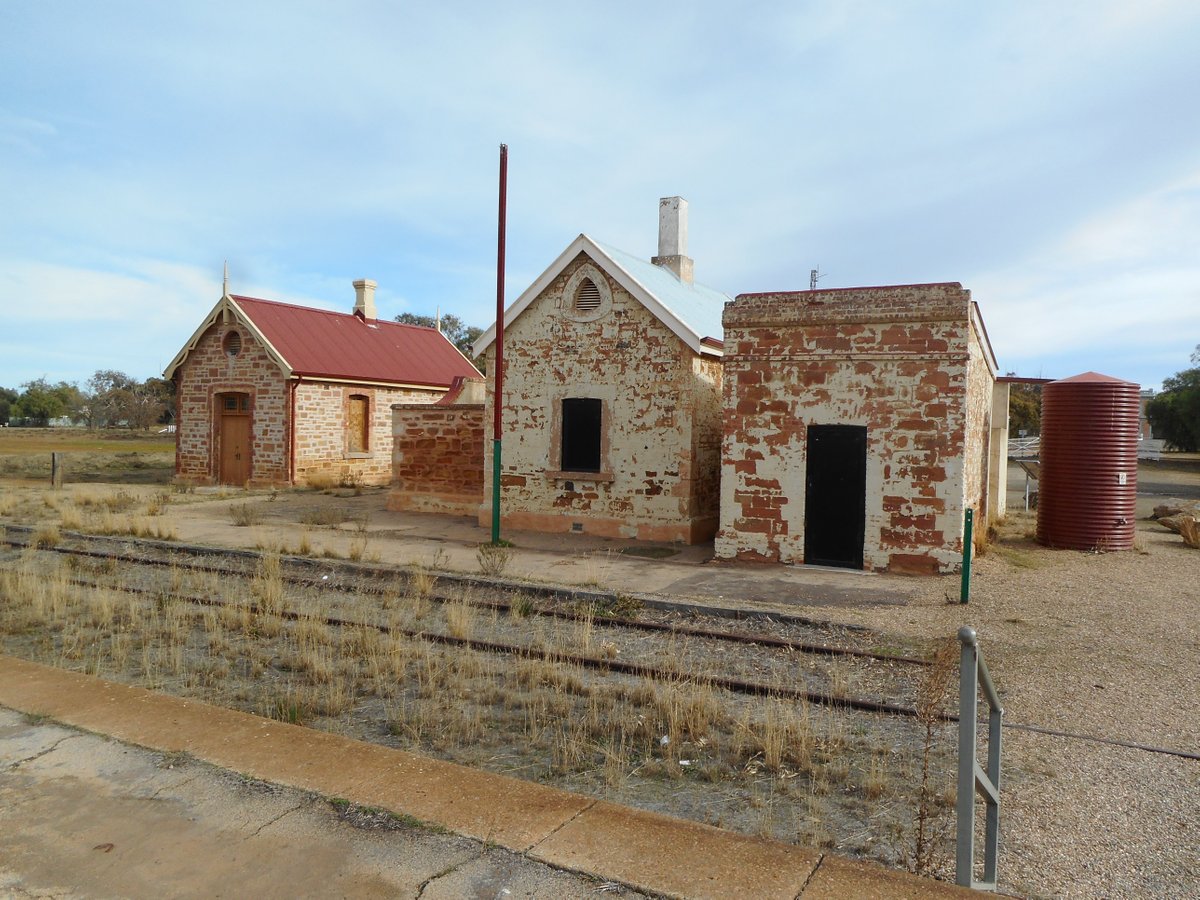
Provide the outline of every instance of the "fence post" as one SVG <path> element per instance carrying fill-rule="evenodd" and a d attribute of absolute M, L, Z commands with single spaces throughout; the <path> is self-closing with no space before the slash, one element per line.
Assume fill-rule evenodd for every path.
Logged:
<path fill-rule="evenodd" d="M 965 625 L 958 634 L 961 645 L 959 706 L 958 774 L 956 800 L 957 834 L 956 857 L 956 883 L 961 886 L 971 887 L 974 862 L 974 815 L 976 787 L 975 773 L 977 732 L 978 692 L 977 679 L 978 651 L 975 631 Z"/>
<path fill-rule="evenodd" d="M 63 485 L 64 470 L 63 463 L 63 454 L 59 452 L 52 452 L 52 462 L 51 483 L 52 489 L 61 489 Z"/>
<path fill-rule="evenodd" d="M 1000 699 L 979 651 L 976 632 L 965 625 L 958 633 L 961 646 L 958 772 L 956 803 L 956 881 L 959 886 L 995 891 L 997 882 L 1000 805 L 1001 733 L 1003 710 Z M 982 795 L 985 803 L 984 878 L 978 881 L 974 877 L 974 817 L 977 792 Z M 987 741 L 988 745 L 986 770 L 979 765 L 976 753 L 978 730 L 978 694 L 981 688 L 989 708 Z"/>

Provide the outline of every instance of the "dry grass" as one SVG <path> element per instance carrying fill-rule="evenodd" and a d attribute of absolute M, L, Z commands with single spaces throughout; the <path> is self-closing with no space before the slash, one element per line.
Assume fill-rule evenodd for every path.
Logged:
<path fill-rule="evenodd" d="M 193 574 L 181 569 L 158 573 L 160 588 L 151 600 L 98 591 L 89 600 L 63 578 L 34 578 L 34 564 L 1 573 L 0 591 L 16 600 L 0 610 L 0 634 L 44 633 L 49 639 L 35 655 L 72 668 L 125 678 L 297 723 L 358 731 L 383 727 L 392 743 L 477 766 L 500 760 L 502 769 L 602 793 L 626 803 L 648 790 L 652 796 L 721 796 L 705 820 L 778 836 L 829 840 L 837 798 L 902 797 L 904 780 L 887 768 L 889 757 L 850 732 L 842 713 L 816 715 L 804 704 L 730 695 L 714 688 L 701 671 L 663 682 L 598 673 L 558 658 L 558 653 L 581 652 L 610 657 L 620 652 L 586 609 L 580 621 L 559 624 L 525 616 L 532 610 L 518 600 L 510 617 L 474 605 L 466 594 L 451 599 L 430 616 L 435 577 L 422 569 L 414 572 L 404 593 L 394 593 L 384 602 L 386 621 L 464 638 L 504 639 L 503 630 L 521 621 L 531 645 L 549 656 L 499 657 L 363 628 L 332 628 L 321 617 L 332 613 L 325 595 L 285 587 L 280 556 L 268 552 L 249 581 Z M 201 607 L 180 600 L 194 593 L 234 604 L 223 608 Z M 667 643 L 666 652 L 683 660 L 691 651 L 680 638 Z M 280 616 L 286 607 L 310 612 L 294 622 Z M 862 765 L 850 765 L 851 754 L 864 754 Z"/>
<path fill-rule="evenodd" d="M 263 511 L 258 505 L 249 503 L 231 504 L 229 511 L 232 524 L 238 527 L 245 527 L 259 525 L 263 522 Z"/>
<path fill-rule="evenodd" d="M 489 577 L 500 577 L 508 567 L 512 554 L 511 548 L 504 544 L 485 543 L 478 546 L 477 559 L 480 573 Z"/>

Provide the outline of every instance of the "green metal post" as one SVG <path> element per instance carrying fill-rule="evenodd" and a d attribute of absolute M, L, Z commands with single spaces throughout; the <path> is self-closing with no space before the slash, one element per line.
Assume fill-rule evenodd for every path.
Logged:
<path fill-rule="evenodd" d="M 967 604 L 969 599 L 971 562 L 971 558 L 973 543 L 973 510 L 968 508 L 965 513 L 962 572 L 960 603 Z"/>
<path fill-rule="evenodd" d="M 492 491 L 492 527 L 491 540 L 493 544 L 498 544 L 500 540 L 500 489 L 501 467 L 501 440 L 495 439 L 493 445 L 493 468 Z"/>

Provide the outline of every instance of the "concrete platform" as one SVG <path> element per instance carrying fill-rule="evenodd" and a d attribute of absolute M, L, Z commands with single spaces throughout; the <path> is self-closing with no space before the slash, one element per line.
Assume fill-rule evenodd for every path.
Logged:
<path fill-rule="evenodd" d="M 442 840 L 446 869 L 431 873 L 429 864 L 376 870 L 351 839 L 336 838 L 341 854 L 313 853 L 334 896 L 402 895 L 427 897 L 576 896 L 618 886 L 660 896 L 696 898 L 932 897 L 964 895 L 964 890 L 881 867 L 781 843 L 754 838 L 346 738 L 7 657 L 0 657 L 0 706 L 160 752 L 179 753 L 250 779 L 376 808 L 426 823 L 414 840 L 430 855 Z M 195 850 L 217 855 L 207 864 L 188 850 L 187 817 L 157 819 L 110 796 L 71 789 L 82 761 L 67 755 L 59 766 L 42 811 L 59 809 L 59 817 L 0 816 L 0 889 L 22 889 L 22 872 L 103 866 L 116 841 L 98 838 L 123 828 L 122 862 L 109 889 L 97 891 L 128 896 L 200 895 L 269 896 L 323 895 L 294 876 L 304 857 L 287 848 L 313 843 L 306 835 L 263 848 L 262 858 L 249 854 L 249 869 L 230 864 L 229 854 L 245 853 L 242 838 L 215 832 L 198 817 L 192 824 Z M 148 839 L 161 829 L 182 830 L 176 855 L 154 857 L 158 844 Z M 34 747 L 5 769 L 4 780 L 63 744 L 65 735 L 43 750 Z M 525 870 L 520 894 L 493 876 L 496 865 Z M 90 805 L 98 805 L 109 828 L 90 828 L 77 820 Z M 46 860 L 30 849 L 62 846 L 61 860 Z M 228 883 L 209 878 L 213 865 L 228 873 Z M 32 831 L 63 830 L 58 843 Z M 564 873 L 577 873 L 596 881 L 573 884 Z M 511 855 L 487 862 L 497 847 Z M 0 778 L 0 797 L 15 790 Z M 10 728 L 10 740 L 33 740 Z M 149 850 L 139 856 L 137 834 Z"/>

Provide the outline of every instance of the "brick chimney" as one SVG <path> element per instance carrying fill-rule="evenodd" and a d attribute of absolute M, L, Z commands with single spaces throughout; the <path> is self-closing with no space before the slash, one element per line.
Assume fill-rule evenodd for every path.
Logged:
<path fill-rule="evenodd" d="M 377 316 L 374 295 L 377 285 L 375 281 L 368 279 L 360 279 L 352 282 L 355 292 L 355 298 L 354 314 L 359 316 L 368 322 L 376 322 Z"/>
<path fill-rule="evenodd" d="M 681 281 L 689 284 L 693 282 L 693 260 L 687 256 L 687 201 L 680 197 L 660 198 L 658 255 L 651 259 L 652 263 L 669 270 Z"/>

